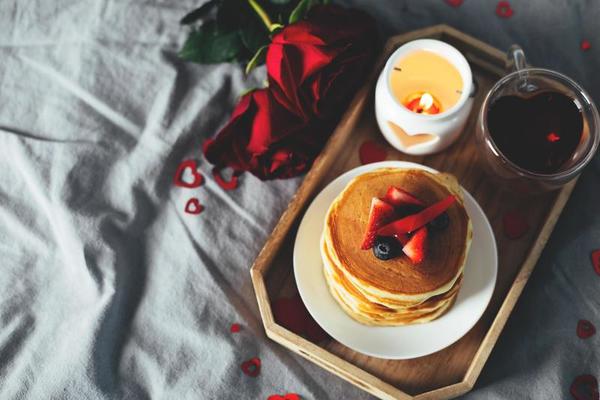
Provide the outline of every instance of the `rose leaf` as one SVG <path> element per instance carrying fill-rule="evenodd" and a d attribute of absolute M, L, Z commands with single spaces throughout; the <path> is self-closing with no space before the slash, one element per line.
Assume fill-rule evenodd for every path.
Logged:
<path fill-rule="evenodd" d="M 259 65 L 263 64 L 265 62 L 268 45 L 267 47 L 266 45 L 259 48 L 254 55 L 247 64 L 246 66 L 245 73 L 248 74 L 256 67 Z"/>
<path fill-rule="evenodd" d="M 260 22 L 256 17 L 247 21 L 245 25 L 240 28 L 240 34 L 242 42 L 248 51 L 249 54 L 254 54 L 262 47 L 267 45 L 270 41 L 268 32 L 264 26 Z"/>
<path fill-rule="evenodd" d="M 202 25 L 198 30 L 191 32 L 179 53 L 179 57 L 187 61 L 206 64 L 233 61 L 242 53 L 244 47 L 238 31 L 223 31 L 218 29 L 213 20 Z"/>
<path fill-rule="evenodd" d="M 319 4 L 319 0 L 301 0 L 295 8 L 290 15 L 289 20 L 289 24 L 295 23 L 303 19 L 310 9 L 315 5 Z"/>
<path fill-rule="evenodd" d="M 209 0 L 201 6 L 185 15 L 180 21 L 180 25 L 187 25 L 197 21 L 205 17 L 211 11 L 213 7 L 217 5 L 217 0 Z"/>

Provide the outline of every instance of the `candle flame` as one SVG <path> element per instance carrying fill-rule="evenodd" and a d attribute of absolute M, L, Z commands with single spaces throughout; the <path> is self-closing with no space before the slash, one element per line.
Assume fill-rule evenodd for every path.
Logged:
<path fill-rule="evenodd" d="M 421 114 L 426 114 L 430 115 L 439 113 L 441 109 L 440 105 L 433 95 L 427 92 L 418 92 L 412 94 L 408 96 L 404 104 L 408 109 L 416 113 Z"/>
<path fill-rule="evenodd" d="M 419 103 L 420 107 L 425 111 L 429 110 L 432 106 L 434 101 L 432 96 L 428 93 L 426 91 L 421 97 Z"/>

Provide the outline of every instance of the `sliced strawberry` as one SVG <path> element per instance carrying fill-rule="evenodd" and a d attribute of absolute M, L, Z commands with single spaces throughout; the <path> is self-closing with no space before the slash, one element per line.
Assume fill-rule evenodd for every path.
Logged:
<path fill-rule="evenodd" d="M 361 247 L 362 250 L 367 250 L 372 247 L 379 228 L 391 220 L 394 215 L 394 208 L 381 199 L 374 197 L 372 200 L 367 227 Z"/>
<path fill-rule="evenodd" d="M 448 209 L 456 200 L 455 196 L 451 195 L 444 199 L 426 208 L 420 212 L 394 221 L 384 226 L 377 231 L 377 234 L 381 236 L 393 236 L 405 233 L 409 233 L 415 231 L 440 215 Z"/>
<path fill-rule="evenodd" d="M 390 186 L 384 198 L 386 202 L 396 207 L 407 205 L 412 205 L 425 206 L 425 203 L 410 193 L 404 190 L 394 186 Z"/>
<path fill-rule="evenodd" d="M 403 247 L 402 251 L 415 263 L 421 263 L 425 259 L 425 255 L 427 250 L 427 242 L 428 232 L 427 227 L 423 226 L 424 227 L 419 228 L 404 247 Z"/>

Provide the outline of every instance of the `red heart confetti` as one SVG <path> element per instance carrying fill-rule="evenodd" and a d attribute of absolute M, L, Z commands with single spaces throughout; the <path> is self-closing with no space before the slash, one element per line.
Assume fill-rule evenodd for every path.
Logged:
<path fill-rule="evenodd" d="M 243 373 L 251 377 L 256 377 L 260 374 L 261 366 L 261 360 L 257 357 L 255 357 L 242 363 L 241 366 Z"/>
<path fill-rule="evenodd" d="M 598 385 L 597 379 L 591 375 L 587 374 L 576 377 L 570 387 L 570 392 L 575 400 L 599 400 L 599 396 Z"/>
<path fill-rule="evenodd" d="M 582 339 L 586 339 L 594 335 L 596 332 L 595 326 L 589 321 L 587 320 L 579 320 L 577 326 L 577 336 Z"/>
<path fill-rule="evenodd" d="M 600 275 L 600 249 L 599 249 L 592 251 L 591 257 L 593 266 L 596 273 L 596 274 Z"/>
<path fill-rule="evenodd" d="M 591 46 L 591 43 L 586 39 L 585 39 L 581 41 L 580 47 L 582 51 L 586 51 L 590 50 Z"/>
<path fill-rule="evenodd" d="M 198 168 L 196 160 L 186 160 L 181 162 L 177 169 L 176 173 L 174 177 L 174 183 L 176 186 L 188 188 L 195 188 L 200 186 L 204 181 L 203 176 L 198 172 L 197 168 Z M 192 179 L 190 182 L 187 175 L 191 175 Z"/>
<path fill-rule="evenodd" d="M 241 328 L 241 326 L 239 324 L 235 323 L 231 325 L 230 330 L 231 333 L 236 333 L 240 332 Z"/>
<path fill-rule="evenodd" d="M 204 209 L 204 207 L 200 204 L 199 199 L 194 197 L 195 198 L 190 198 L 187 202 L 185 208 L 185 212 L 189 214 L 196 215 L 200 214 Z"/>
<path fill-rule="evenodd" d="M 515 240 L 523 236 L 528 231 L 530 227 L 524 215 L 517 211 L 510 211 L 505 214 L 503 218 L 503 224 L 504 232 L 507 238 Z"/>
<path fill-rule="evenodd" d="M 223 189 L 227 191 L 237 188 L 238 184 L 238 176 L 234 173 L 229 181 L 225 180 L 222 176 L 221 174 L 221 170 L 215 167 L 212 171 L 213 176 L 218 185 Z"/>
<path fill-rule="evenodd" d="M 367 164 L 386 160 L 387 154 L 386 149 L 381 146 L 376 142 L 372 140 L 367 140 L 360 146 L 359 151 L 359 158 L 362 165 Z"/>
<path fill-rule="evenodd" d="M 496 8 L 496 13 L 499 17 L 504 18 L 509 18 L 513 16 L 514 12 L 509 2 L 507 1 L 499 1 Z"/>
<path fill-rule="evenodd" d="M 458 7 L 462 5 L 463 1 L 464 0 L 445 0 L 445 2 L 449 5 L 453 7 Z"/>
<path fill-rule="evenodd" d="M 280 298 L 275 301 L 273 305 L 273 312 L 276 322 L 291 331 L 299 335 L 303 335 L 313 342 L 319 342 L 329 337 L 327 333 L 316 323 L 307 310 L 298 294 L 290 298 Z"/>
<path fill-rule="evenodd" d="M 301 400 L 301 398 L 298 394 L 294 393 L 288 393 L 282 396 L 277 394 L 269 396 L 267 399 L 268 400 Z"/>

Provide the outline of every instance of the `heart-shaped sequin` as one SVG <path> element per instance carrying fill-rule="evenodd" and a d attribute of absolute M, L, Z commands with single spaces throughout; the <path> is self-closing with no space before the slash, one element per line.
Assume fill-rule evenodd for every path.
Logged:
<path fill-rule="evenodd" d="M 519 238 L 526 234 L 530 227 L 524 215 L 517 211 L 510 211 L 505 214 L 503 218 L 503 226 L 504 232 L 507 238 L 514 240 Z"/>
<path fill-rule="evenodd" d="M 510 3 L 507 1 L 499 1 L 496 8 L 496 13 L 499 17 L 504 18 L 509 18 L 513 16 L 514 12 L 512 8 Z"/>
<path fill-rule="evenodd" d="M 242 363 L 241 366 L 243 373 L 251 377 L 256 377 L 260 374 L 261 366 L 261 360 L 257 357 L 255 357 Z"/>
<path fill-rule="evenodd" d="M 598 250 L 594 250 L 591 255 L 592 263 L 594 269 L 596 273 L 596 274 L 600 275 L 600 249 L 596 249 Z"/>
<path fill-rule="evenodd" d="M 577 331 L 577 336 L 582 339 L 586 339 L 594 335 L 596 332 L 595 326 L 589 321 L 587 320 L 579 320 L 577 326 L 576 333 Z"/>
<path fill-rule="evenodd" d="M 584 39 L 584 40 L 581 41 L 580 47 L 582 51 L 586 51 L 590 50 L 591 46 L 591 44 L 589 40 Z"/>
<path fill-rule="evenodd" d="M 204 209 L 204 207 L 200 204 L 199 199 L 194 197 L 195 198 L 190 198 L 187 202 L 185 208 L 185 212 L 189 214 L 196 215 L 200 214 Z"/>
<path fill-rule="evenodd" d="M 301 398 L 298 394 L 294 393 L 288 393 L 284 395 L 277 395 L 279 394 L 272 395 L 267 398 L 267 400 L 301 400 Z"/>
<path fill-rule="evenodd" d="M 598 385 L 597 379 L 592 375 L 587 374 L 585 375 L 581 375 L 575 378 L 570 388 L 570 392 L 575 400 L 599 400 L 599 396 Z"/>
<path fill-rule="evenodd" d="M 372 140 L 367 140 L 360 146 L 359 151 L 359 158 L 362 165 L 367 164 L 386 160 L 387 154 L 386 149 L 376 142 Z"/>
<path fill-rule="evenodd" d="M 235 173 L 232 175 L 230 180 L 228 181 L 223 178 L 221 174 L 221 170 L 217 168 L 213 168 L 212 173 L 214 178 L 216 182 L 222 189 L 227 191 L 236 189 L 238 185 L 238 177 Z"/>
<path fill-rule="evenodd" d="M 449 5 L 453 7 L 458 7 L 462 5 L 463 1 L 464 0 L 445 0 L 445 2 Z"/>
<path fill-rule="evenodd" d="M 195 188 L 201 186 L 204 181 L 203 177 L 197 170 L 198 166 L 196 160 L 186 160 L 181 162 L 176 171 L 174 178 L 174 183 L 176 186 L 188 188 Z"/>

